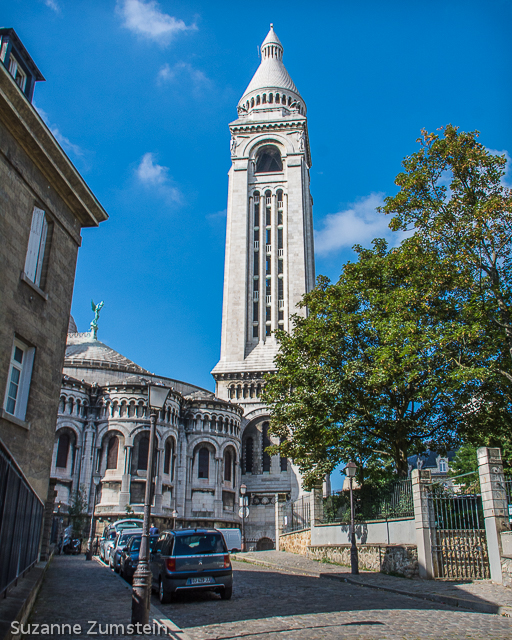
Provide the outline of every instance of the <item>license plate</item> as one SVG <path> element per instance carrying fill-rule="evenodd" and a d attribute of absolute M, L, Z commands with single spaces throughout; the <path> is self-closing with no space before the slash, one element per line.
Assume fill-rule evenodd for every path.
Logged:
<path fill-rule="evenodd" d="M 202 577 L 200 578 L 189 578 L 187 582 L 191 585 L 206 584 L 212 583 L 213 582 L 213 578 L 209 577 Z"/>

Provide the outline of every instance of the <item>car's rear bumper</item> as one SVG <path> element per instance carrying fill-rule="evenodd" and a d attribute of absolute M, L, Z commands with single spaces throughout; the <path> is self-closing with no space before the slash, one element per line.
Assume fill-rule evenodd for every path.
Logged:
<path fill-rule="evenodd" d="M 162 576 L 165 591 L 172 593 L 177 591 L 192 590 L 203 590 L 222 589 L 232 587 L 233 581 L 232 569 L 224 571 L 220 571 L 209 575 L 198 576 L 198 572 L 176 576 Z M 210 582 L 205 584 L 189 584 L 191 578 L 206 577 L 213 578 L 214 582 Z"/>

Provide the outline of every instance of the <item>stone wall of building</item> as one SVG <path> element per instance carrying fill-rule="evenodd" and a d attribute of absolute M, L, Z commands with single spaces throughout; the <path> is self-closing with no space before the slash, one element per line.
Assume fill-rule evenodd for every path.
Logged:
<path fill-rule="evenodd" d="M 501 560 L 502 571 L 503 581 L 503 585 L 507 587 L 512 587 L 512 557 L 502 557 Z"/>

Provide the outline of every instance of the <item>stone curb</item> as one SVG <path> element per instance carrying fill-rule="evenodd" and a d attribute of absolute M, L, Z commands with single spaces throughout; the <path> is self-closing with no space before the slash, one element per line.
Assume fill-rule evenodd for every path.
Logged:
<path fill-rule="evenodd" d="M 20 637 L 19 634 L 14 636 L 11 631 L 11 623 L 16 622 L 25 623 L 29 617 L 43 581 L 44 577 L 49 566 L 53 559 L 53 552 L 48 560 L 37 562 L 27 574 L 19 580 L 19 584 L 10 591 L 5 599 L 2 600 L 2 607 L 0 607 L 0 638 L 3 640 L 12 640 Z"/>
<path fill-rule="evenodd" d="M 167 636 L 160 636 L 163 637 L 169 637 L 178 640 L 191 640 L 190 636 L 178 626 L 151 602 L 150 609 L 150 617 L 158 624 L 167 628 Z M 116 572 L 112 571 L 109 566 L 101 560 L 97 555 L 92 558 L 102 566 L 111 570 L 116 578 L 122 582 L 125 587 L 128 583 Z"/>
<path fill-rule="evenodd" d="M 337 575 L 331 575 L 305 569 L 295 569 L 272 563 L 251 558 L 238 558 L 232 555 L 232 559 L 239 562 L 244 562 L 268 567 L 285 571 L 289 573 L 301 575 L 310 575 L 348 583 L 355 585 L 399 594 L 423 600 L 428 600 L 434 602 L 481 613 L 485 613 L 499 615 L 507 617 L 512 617 L 512 607 L 504 605 L 499 605 L 491 603 L 479 602 L 447 595 L 441 595 L 427 592 L 420 594 L 394 587 L 370 584 L 363 582 L 351 577 L 341 577 Z"/>

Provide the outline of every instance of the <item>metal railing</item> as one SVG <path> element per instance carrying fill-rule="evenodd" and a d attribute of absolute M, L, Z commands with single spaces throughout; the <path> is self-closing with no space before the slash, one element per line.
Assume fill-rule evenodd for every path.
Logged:
<path fill-rule="evenodd" d="M 512 505 L 512 477 L 510 476 L 505 476 L 504 481 L 504 486 L 506 494 L 507 500 L 507 505 Z"/>
<path fill-rule="evenodd" d="M 7 591 L 38 559 L 38 553 L 44 508 L 43 504 L 28 483 L 18 466 L 5 447 L 0 442 L 0 597 L 5 596 Z"/>
<path fill-rule="evenodd" d="M 255 250 L 259 250 L 259 241 L 255 240 L 257 241 L 254 241 L 254 248 Z"/>
<path fill-rule="evenodd" d="M 311 517 L 310 496 L 304 496 L 290 503 L 290 515 L 286 516 L 285 527 L 284 526 L 286 532 L 290 532 L 310 528 L 311 524 Z"/>
<path fill-rule="evenodd" d="M 279 249 L 278 250 L 278 257 L 283 257 L 284 255 L 284 250 L 285 249 L 281 248 Z"/>
<path fill-rule="evenodd" d="M 271 244 L 266 244 L 266 253 L 269 254 L 271 253 Z"/>
<path fill-rule="evenodd" d="M 354 490 L 354 502 L 355 520 L 361 522 L 372 520 L 384 520 L 396 518 L 414 518 L 414 511 L 411 479 L 404 479 L 381 487 L 365 486 Z M 349 491 L 339 491 L 324 499 L 323 523 L 350 523 L 350 498 Z"/>

